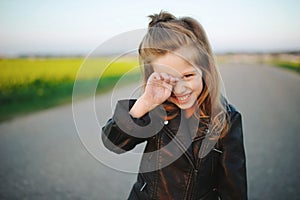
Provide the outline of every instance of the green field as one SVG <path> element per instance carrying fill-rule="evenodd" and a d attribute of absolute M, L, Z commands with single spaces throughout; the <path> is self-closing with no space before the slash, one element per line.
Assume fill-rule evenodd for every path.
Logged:
<path fill-rule="evenodd" d="M 115 59 L 109 58 L 89 58 L 87 61 L 82 58 L 50 58 L 44 59 L 40 58 L 8 59 L 0 59 L 0 120 L 4 120 L 18 115 L 46 108 L 71 101 L 74 81 L 82 85 L 87 85 L 92 82 L 98 81 L 97 93 L 102 93 L 112 88 L 122 75 L 128 71 L 133 70 L 130 76 L 138 76 L 139 71 L 137 58 L 131 57 Z M 85 96 L 84 91 L 81 96 Z"/>
<path fill-rule="evenodd" d="M 287 60 L 273 60 L 268 63 L 279 67 L 280 67 L 294 71 L 298 73 L 300 73 L 300 61 L 296 62 L 292 62 Z"/>

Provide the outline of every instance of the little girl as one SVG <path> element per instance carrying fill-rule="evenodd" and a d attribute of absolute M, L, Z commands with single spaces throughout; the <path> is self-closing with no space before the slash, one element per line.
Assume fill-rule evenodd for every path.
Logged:
<path fill-rule="evenodd" d="M 241 114 L 221 95 L 219 86 L 220 80 L 218 72 L 214 62 L 212 51 L 202 26 L 195 20 L 189 17 L 177 18 L 166 12 L 149 16 L 151 20 L 146 34 L 140 44 L 139 53 L 145 83 L 144 92 L 138 99 L 120 100 L 117 105 L 113 116 L 102 129 L 102 139 L 104 144 L 108 149 L 117 153 L 122 153 L 133 149 L 136 145 L 146 141 L 146 145 L 140 166 L 137 180 L 132 189 L 128 199 L 155 199 L 166 200 L 170 199 L 187 200 L 197 199 L 205 200 L 232 199 L 236 200 L 247 199 L 246 167 L 241 118 Z"/>

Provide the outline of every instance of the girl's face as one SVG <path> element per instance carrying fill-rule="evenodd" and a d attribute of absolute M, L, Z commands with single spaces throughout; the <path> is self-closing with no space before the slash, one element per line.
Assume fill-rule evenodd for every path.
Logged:
<path fill-rule="evenodd" d="M 169 101 L 174 103 L 180 108 L 186 111 L 186 116 L 190 116 L 193 114 L 197 100 L 197 99 L 201 92 L 203 88 L 202 76 L 202 72 L 199 68 L 195 67 L 190 63 L 185 60 L 180 56 L 172 53 L 168 53 L 160 57 L 159 57 L 152 62 L 153 70 L 158 73 L 166 73 L 174 77 L 178 78 L 179 80 L 173 88 L 171 95 L 168 99 Z"/>

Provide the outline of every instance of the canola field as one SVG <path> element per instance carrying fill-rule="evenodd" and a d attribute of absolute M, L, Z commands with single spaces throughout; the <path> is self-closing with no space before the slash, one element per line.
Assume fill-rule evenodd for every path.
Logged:
<path fill-rule="evenodd" d="M 139 68 L 138 59 L 134 57 L 125 57 L 116 59 L 108 58 L 91 58 L 87 59 L 81 58 L 32 58 L 0 59 L 0 121 L 20 114 L 42 109 L 71 101 L 74 82 L 77 81 L 84 84 L 95 80 L 99 80 L 99 84 L 97 88 L 97 94 L 111 89 L 121 76 L 129 71 L 135 76 L 139 76 Z"/>

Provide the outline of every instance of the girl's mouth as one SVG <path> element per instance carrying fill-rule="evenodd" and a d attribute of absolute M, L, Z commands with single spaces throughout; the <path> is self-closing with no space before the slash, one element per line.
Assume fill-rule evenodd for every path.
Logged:
<path fill-rule="evenodd" d="M 191 95 L 191 93 L 188 93 L 188 94 L 177 96 L 173 94 L 172 96 L 178 103 L 183 104 L 189 101 L 190 98 L 189 98 Z"/>

